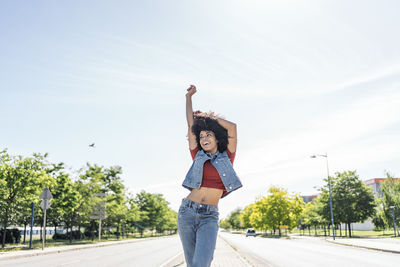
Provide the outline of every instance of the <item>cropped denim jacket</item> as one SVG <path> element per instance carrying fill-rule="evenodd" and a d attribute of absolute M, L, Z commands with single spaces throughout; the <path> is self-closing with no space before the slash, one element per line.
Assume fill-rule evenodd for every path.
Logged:
<path fill-rule="evenodd" d="M 203 151 L 204 150 L 199 150 L 196 155 L 194 159 L 193 163 L 188 172 L 184 180 L 182 186 L 190 190 L 194 188 L 200 188 L 202 181 L 203 173 L 203 169 L 204 163 L 208 160 L 210 160 L 211 164 L 215 167 L 218 172 L 221 179 L 226 189 L 226 193 L 222 197 L 222 198 L 239 188 L 243 186 L 239 178 L 236 174 L 234 170 L 231 162 L 226 152 L 221 153 L 217 150 L 216 154 L 212 155 Z"/>

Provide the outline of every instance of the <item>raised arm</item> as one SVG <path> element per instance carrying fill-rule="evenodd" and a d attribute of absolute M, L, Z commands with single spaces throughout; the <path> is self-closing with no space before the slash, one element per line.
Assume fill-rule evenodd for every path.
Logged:
<path fill-rule="evenodd" d="M 188 134 L 189 148 L 192 150 L 196 148 L 197 146 L 196 136 L 192 133 L 192 128 L 194 120 L 193 115 L 192 101 L 192 97 L 196 92 L 196 88 L 193 84 L 186 90 L 188 91 L 186 95 L 186 116 L 188 127 Z"/>
<path fill-rule="evenodd" d="M 221 118 L 217 118 L 217 122 L 228 131 L 228 140 L 229 142 L 227 147 L 229 151 L 229 152 L 234 153 L 236 152 L 237 144 L 237 129 L 236 124 L 227 120 Z"/>

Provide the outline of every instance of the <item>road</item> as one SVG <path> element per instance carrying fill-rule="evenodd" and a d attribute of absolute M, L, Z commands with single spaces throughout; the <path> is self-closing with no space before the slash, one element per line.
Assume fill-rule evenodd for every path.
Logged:
<path fill-rule="evenodd" d="M 324 239 L 305 237 L 293 239 L 281 239 L 254 237 L 247 238 L 243 235 L 220 232 L 220 236 L 236 249 L 245 261 L 250 261 L 252 266 L 271 266 L 276 267 L 285 266 L 293 267 L 333 266 L 338 267 L 400 266 L 400 254 L 389 253 L 328 243 Z M 76 267 L 80 266 L 107 267 L 137 266 L 144 267 L 161 266 L 182 252 L 179 236 L 175 236 L 155 239 L 142 240 L 132 243 L 128 243 L 102 247 L 84 249 L 44 255 L 0 261 L 0 266 L 5 267 L 36 267 L 49 266 Z M 216 253 L 219 257 L 224 256 L 224 252 Z M 223 264 L 218 266 L 234 267 L 232 265 Z"/>
<path fill-rule="evenodd" d="M 8 260 L 0 260 L 0 267 L 20 267 L 24 266 L 35 267 L 51 267 L 55 266 L 70 267 L 76 267 L 80 266 L 91 267 L 108 267 L 139 266 L 150 267 L 155 266 L 159 267 L 182 251 L 179 238 L 176 234 L 175 236 L 149 240 L 145 240 L 133 243 L 86 249 L 72 251 L 68 251 L 56 254 L 52 254 Z"/>
<path fill-rule="evenodd" d="M 305 267 L 320 266 L 336 266 L 344 267 L 349 266 L 354 267 L 361 266 L 359 267 L 394 266 L 400 266 L 400 254 L 390 253 L 352 247 L 329 243 L 322 239 L 314 238 L 284 239 L 253 237 L 246 237 L 243 235 L 220 232 L 220 236 L 226 240 L 237 249 L 239 253 L 243 253 L 244 256 L 253 254 L 258 257 L 263 259 L 267 266 L 272 266 L 276 267 L 285 266 Z"/>

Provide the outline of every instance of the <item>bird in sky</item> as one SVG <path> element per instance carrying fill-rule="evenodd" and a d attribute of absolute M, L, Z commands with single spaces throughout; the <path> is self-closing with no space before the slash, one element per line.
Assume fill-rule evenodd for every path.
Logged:
<path fill-rule="evenodd" d="M 95 143 L 91 143 L 93 144 L 89 144 L 89 147 L 93 147 L 94 148 L 95 147 Z"/>

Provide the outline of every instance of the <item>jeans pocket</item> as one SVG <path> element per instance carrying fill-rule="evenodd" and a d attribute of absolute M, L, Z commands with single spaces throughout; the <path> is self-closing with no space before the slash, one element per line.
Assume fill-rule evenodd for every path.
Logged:
<path fill-rule="evenodd" d="M 182 214 L 186 212 L 188 209 L 188 207 L 186 206 L 180 206 L 179 211 L 178 213 Z"/>
<path fill-rule="evenodd" d="M 211 215 L 212 216 L 216 219 L 219 220 L 219 212 L 217 211 L 210 211 Z"/>

